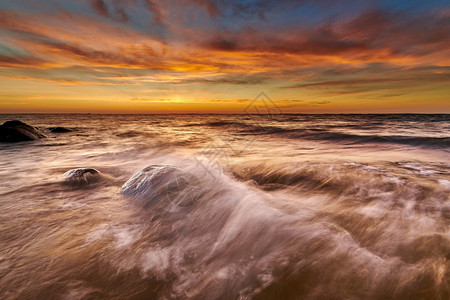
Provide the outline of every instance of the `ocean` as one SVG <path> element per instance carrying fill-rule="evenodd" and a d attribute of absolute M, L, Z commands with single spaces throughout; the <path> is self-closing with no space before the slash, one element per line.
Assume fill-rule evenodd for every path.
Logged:
<path fill-rule="evenodd" d="M 334 115 L 269 114 L 261 115 L 209 115 L 205 114 L 155 115 L 41 114 L 9 115 L 0 114 L 0 123 L 10 120 L 20 120 L 41 129 L 49 138 L 28 142 L 0 144 L 0 299 L 379 299 L 450 299 L 450 115 L 397 114 L 391 115 L 344 114 Z M 165 196 L 150 191 L 139 199 L 123 192 L 121 188 L 133 175 L 151 164 L 159 168 L 170 167 L 187 176 L 187 187 L 173 189 Z M 82 167 L 94 168 L 102 173 L 101 180 L 83 185 L 67 184 L 63 175 L 69 170 Z M 178 176 L 164 176 L 151 187 L 166 190 Z M 73 130 L 67 133 L 50 133 L 48 127 L 62 126 Z"/>

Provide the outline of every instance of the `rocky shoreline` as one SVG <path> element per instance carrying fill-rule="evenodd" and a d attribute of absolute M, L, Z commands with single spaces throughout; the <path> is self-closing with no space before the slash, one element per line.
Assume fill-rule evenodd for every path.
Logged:
<path fill-rule="evenodd" d="M 39 128 L 30 125 L 18 120 L 11 120 L 13 121 L 8 121 L 0 125 L 0 142 L 7 143 L 15 143 L 19 142 L 32 141 L 44 138 L 47 138 L 46 134 Z M 67 128 L 61 127 L 53 127 L 49 128 L 49 132 L 54 133 L 63 133 L 72 132 L 72 130 Z"/>

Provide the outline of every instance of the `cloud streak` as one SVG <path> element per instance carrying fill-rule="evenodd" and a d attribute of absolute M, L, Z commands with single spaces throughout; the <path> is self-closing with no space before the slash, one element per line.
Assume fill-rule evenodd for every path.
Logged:
<path fill-rule="evenodd" d="M 230 85 L 237 88 L 231 92 L 236 99 L 246 99 L 249 93 L 264 89 L 269 90 L 279 102 L 300 96 L 315 97 L 326 105 L 337 95 L 363 95 L 381 90 L 392 90 L 384 95 L 407 96 L 407 86 L 431 86 L 441 94 L 445 93 L 449 77 L 450 53 L 450 8 L 439 6 L 397 10 L 382 1 L 344 11 L 338 7 L 348 5 L 353 1 L 296 1 L 284 0 L 276 4 L 266 0 L 242 1 L 199 0 L 164 2 L 149 0 L 118 1 L 114 0 L 86 0 L 71 6 L 69 1 L 56 1 L 54 10 L 39 10 L 25 1 L 14 6 L 0 5 L 0 76 L 17 80 L 35 79 L 56 84 L 101 85 L 138 85 L 156 94 L 163 84 L 167 90 L 204 94 L 204 98 L 216 99 L 219 93 L 230 92 Z M 327 6 L 335 10 L 334 14 L 328 13 Z M 157 99 L 170 99 L 165 94 Z"/>

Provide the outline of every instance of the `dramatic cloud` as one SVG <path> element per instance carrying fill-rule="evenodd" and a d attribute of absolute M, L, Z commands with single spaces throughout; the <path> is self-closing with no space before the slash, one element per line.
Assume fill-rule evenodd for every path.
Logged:
<path fill-rule="evenodd" d="M 102 0 L 92 0 L 91 3 L 92 7 L 99 13 L 104 16 L 109 17 L 108 9 L 105 2 Z"/>
<path fill-rule="evenodd" d="M 121 7 L 120 2 L 116 1 L 111 2 L 112 11 L 114 12 L 110 13 L 110 9 L 109 9 L 107 4 L 106 4 L 105 0 L 91 0 L 91 4 L 94 10 L 98 12 L 101 15 L 105 17 L 111 18 L 122 22 L 128 22 L 129 18 L 125 10 L 125 7 Z"/>
<path fill-rule="evenodd" d="M 433 97 L 439 102 L 448 91 L 450 56 L 450 7 L 438 1 L 413 5 L 399 0 L 395 7 L 390 1 L 357 2 L 348 0 L 295 1 L 287 0 L 276 2 L 265 0 L 241 1 L 203 0 L 175 1 L 135 0 L 128 1 L 108 0 L 84 0 L 80 2 L 48 0 L 37 6 L 30 0 L 0 4 L 0 76 L 16 82 L 33 79 L 55 85 L 124 85 L 123 93 L 138 99 L 163 99 L 186 97 L 190 99 L 250 99 L 262 90 L 269 91 L 275 100 L 286 103 L 291 99 L 308 98 L 308 105 L 333 106 L 359 97 L 391 98 L 397 101 L 405 101 L 408 97 L 417 102 L 421 98 Z M 114 90 L 104 90 L 113 99 Z M 125 86 L 135 86 L 132 91 Z"/>

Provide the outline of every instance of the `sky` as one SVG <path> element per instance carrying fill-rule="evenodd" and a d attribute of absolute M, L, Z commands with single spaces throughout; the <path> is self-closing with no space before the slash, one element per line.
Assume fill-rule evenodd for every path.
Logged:
<path fill-rule="evenodd" d="M 282 113 L 450 113 L 450 2 L 446 1 L 393 0 L 365 1 L 335 0 L 241 0 L 169 0 L 165 1 L 147 0 L 39 0 L 0 0 L 0 113 L 80 112 L 101 113 L 241 113 L 262 100 Z"/>

